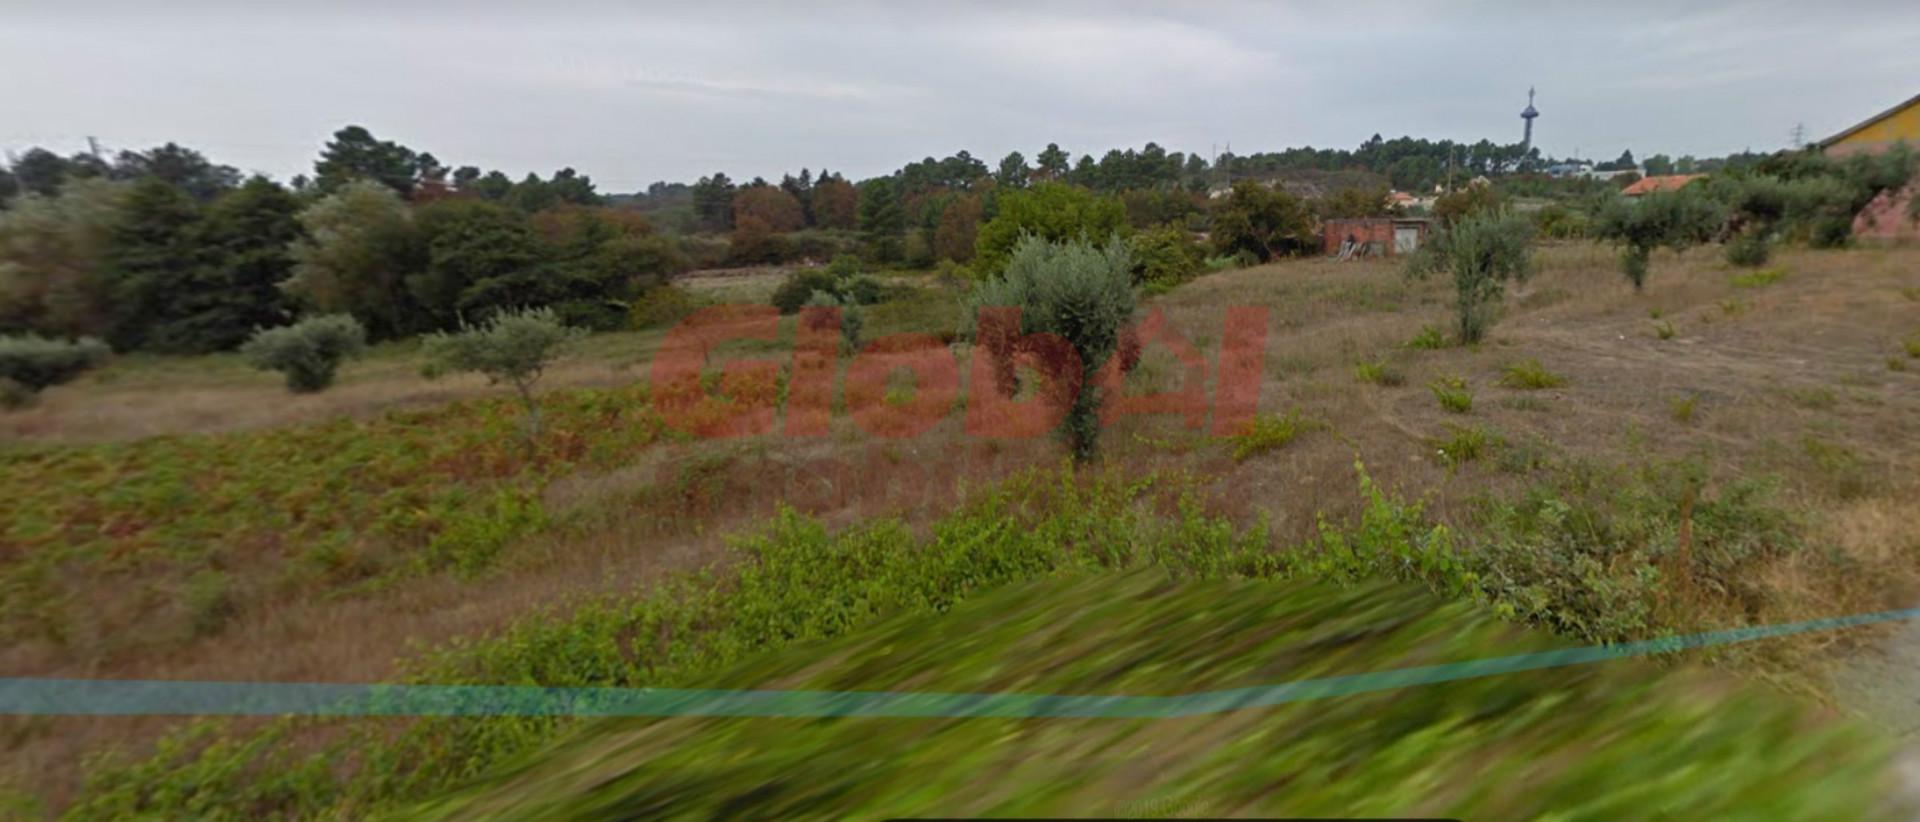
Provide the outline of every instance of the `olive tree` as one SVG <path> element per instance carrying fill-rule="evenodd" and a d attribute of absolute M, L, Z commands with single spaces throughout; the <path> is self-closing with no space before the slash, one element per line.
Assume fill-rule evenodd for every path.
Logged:
<path fill-rule="evenodd" d="M 1669 192 L 1651 192 L 1636 199 L 1618 198 L 1610 199 L 1598 208 L 1592 235 L 1610 241 L 1621 248 L 1622 270 L 1637 291 L 1642 291 L 1648 274 L 1651 252 L 1658 247 L 1667 247 L 1677 252 L 1710 240 L 1723 223 L 1721 206 L 1710 199 L 1686 189 Z"/>
<path fill-rule="evenodd" d="M 241 348 L 241 353 L 255 368 L 283 373 L 288 391 L 296 393 L 320 392 L 331 385 L 339 366 L 345 359 L 358 356 L 365 348 L 365 329 L 349 315 L 337 314 L 309 318 L 293 325 L 257 331 Z"/>
<path fill-rule="evenodd" d="M 16 408 L 28 404 L 45 388 L 67 382 L 82 373 L 101 364 L 109 353 L 108 347 L 99 340 L 90 338 L 68 341 L 28 334 L 16 336 L 0 336 L 0 408 Z"/>
<path fill-rule="evenodd" d="M 1120 347 L 1124 331 L 1137 308 L 1131 285 L 1133 260 L 1127 243 L 1116 234 L 1101 246 L 1083 241 L 1053 242 L 1028 234 L 1015 243 L 1002 274 L 979 283 L 971 299 L 969 322 L 976 322 L 980 308 L 1013 307 L 1020 311 L 1020 335 L 1053 334 L 1065 340 L 1078 358 L 1079 373 L 1062 373 L 1067 369 L 1055 368 L 1054 379 L 1067 381 L 1069 389 L 1058 396 L 1067 409 L 1059 432 L 1076 460 L 1085 461 L 1095 454 L 1103 396 L 1095 378 L 1100 368 Z M 995 359 L 1002 376 L 1011 376 L 1014 347 L 1005 335 L 975 334 L 977 345 Z"/>
<path fill-rule="evenodd" d="M 1436 273 L 1449 273 L 1455 281 L 1459 339 L 1464 343 L 1478 343 L 1492 323 L 1493 315 L 1504 293 L 1506 280 L 1523 281 L 1531 270 L 1532 221 L 1505 210 L 1470 212 L 1436 233 L 1408 260 L 1407 275 L 1418 279 Z"/>
<path fill-rule="evenodd" d="M 585 335 L 587 330 L 565 325 L 551 308 L 535 308 L 500 312 L 477 326 L 463 324 L 459 332 L 437 333 L 424 338 L 423 348 L 430 362 L 425 373 L 430 377 L 449 372 L 475 372 L 485 375 L 491 384 L 506 384 L 512 387 L 527 412 L 527 431 L 530 442 L 540 431 L 539 409 L 533 395 L 533 387 L 548 366 L 572 343 Z"/>

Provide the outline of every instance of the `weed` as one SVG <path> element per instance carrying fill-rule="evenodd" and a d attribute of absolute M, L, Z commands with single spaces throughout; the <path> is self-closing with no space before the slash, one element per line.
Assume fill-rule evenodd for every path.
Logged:
<path fill-rule="evenodd" d="M 1730 281 L 1734 287 L 1751 289 L 1765 287 L 1778 282 L 1787 276 L 1788 272 L 1784 267 L 1775 266 L 1732 277 Z"/>
<path fill-rule="evenodd" d="M 1677 333 L 1671 321 L 1663 321 L 1655 324 L 1655 332 L 1659 339 L 1664 340 L 1672 340 Z"/>
<path fill-rule="evenodd" d="M 211 568 L 195 573 L 187 582 L 182 600 L 188 612 L 190 628 L 194 636 L 208 636 L 218 633 L 238 609 L 230 590 L 230 579 L 225 573 Z"/>
<path fill-rule="evenodd" d="M 1920 302 L 1920 287 L 1903 287 L 1899 290 L 1905 298 L 1911 301 Z"/>
<path fill-rule="evenodd" d="M 1868 465 L 1854 450 L 1843 444 L 1830 443 L 1810 434 L 1802 438 L 1802 449 L 1814 467 L 1826 491 L 1843 500 L 1857 499 L 1868 495 L 1876 489 L 1877 483 L 1870 473 Z"/>
<path fill-rule="evenodd" d="M 1423 326 L 1419 333 L 1409 340 L 1404 346 L 1410 349 L 1423 350 L 1438 350 L 1448 347 L 1448 341 L 1445 332 L 1437 326 L 1429 324 Z"/>
<path fill-rule="evenodd" d="M 1908 365 L 1906 359 L 1898 356 L 1888 357 L 1886 363 L 1888 370 L 1896 372 L 1903 372 L 1908 370 Z"/>
<path fill-rule="evenodd" d="M 1677 422 L 1684 424 L 1690 423 L 1694 418 L 1697 405 L 1697 395 L 1689 395 L 1684 397 L 1673 398 L 1669 400 L 1669 408 L 1670 416 Z"/>
<path fill-rule="evenodd" d="M 1286 447 L 1302 433 L 1322 427 L 1320 423 L 1303 418 L 1297 409 L 1292 409 L 1284 416 L 1261 414 L 1248 421 L 1239 433 L 1230 438 L 1234 444 L 1233 457 L 1236 461 L 1243 461 L 1253 456 Z"/>
<path fill-rule="evenodd" d="M 1908 358 L 1920 359 L 1920 331 L 1916 331 L 1908 336 L 1903 342 L 1903 349 Z"/>
<path fill-rule="evenodd" d="M 1563 376 L 1549 371 L 1536 359 L 1530 359 L 1507 365 L 1499 384 L 1508 387 L 1523 390 L 1536 390 L 1560 387 L 1567 384 L 1567 379 Z"/>
<path fill-rule="evenodd" d="M 1442 408 L 1451 413 L 1462 414 L 1470 412 L 1472 408 L 1473 396 L 1464 379 L 1451 376 L 1442 376 L 1429 384 L 1429 388 Z"/>
<path fill-rule="evenodd" d="M 1749 302 L 1730 298 L 1721 300 L 1718 304 L 1724 315 L 1731 317 L 1738 316 L 1749 310 L 1753 305 Z"/>
<path fill-rule="evenodd" d="M 1664 316 L 1664 310 L 1658 307 L 1649 308 L 1649 318 L 1652 320 L 1659 320 Z"/>
<path fill-rule="evenodd" d="M 1405 375 L 1384 360 L 1358 362 L 1353 370 L 1358 381 L 1384 386 L 1399 386 L 1405 384 Z"/>
<path fill-rule="evenodd" d="M 1822 386 L 1788 389 L 1784 392 L 1795 404 L 1801 407 L 1816 410 L 1828 410 L 1838 405 L 1839 395 L 1830 387 Z"/>
<path fill-rule="evenodd" d="M 1502 441 L 1498 434 L 1484 427 L 1449 425 L 1449 436 L 1435 442 L 1436 455 L 1441 463 L 1451 468 L 1486 457 Z"/>

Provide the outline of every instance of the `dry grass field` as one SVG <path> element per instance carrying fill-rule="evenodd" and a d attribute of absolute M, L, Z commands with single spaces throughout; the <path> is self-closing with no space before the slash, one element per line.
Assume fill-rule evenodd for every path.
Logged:
<path fill-rule="evenodd" d="M 966 436 L 958 413 L 912 439 L 871 438 L 841 417 L 828 437 L 706 440 L 603 428 L 653 425 L 640 384 L 665 332 L 596 335 L 544 380 L 556 440 L 531 456 L 461 445 L 512 426 L 498 392 L 475 377 L 423 381 L 411 347 L 388 346 L 347 367 L 333 390 L 297 398 L 232 357 L 121 360 L 0 419 L 5 499 L 0 505 L 0 595 L 10 595 L 0 675 L 290 681 L 366 681 L 392 677 L 419 648 L 479 634 L 590 593 L 628 590 L 719 558 L 730 536 L 749 531 L 784 504 L 838 526 L 891 515 L 919 527 L 952 510 L 960 496 L 1026 468 L 1059 466 L 1063 451 L 1052 439 L 997 441 Z M 1246 526 L 1265 521 L 1276 551 L 1361 515 L 1354 466 L 1466 536 L 1499 519 L 1489 506 L 1588 477 L 1588 492 L 1637 476 L 1666 546 L 1651 561 L 1669 574 L 1648 624 L 1711 627 L 1914 606 L 1920 584 L 1920 344 L 1920 250 L 1784 251 L 1762 277 L 1727 267 L 1711 251 L 1657 255 L 1646 293 L 1634 294 L 1603 247 L 1549 246 L 1482 345 L 1410 346 L 1428 327 L 1450 330 L 1450 282 L 1407 282 L 1392 262 L 1299 261 L 1212 274 L 1147 303 L 1211 362 L 1217 359 L 1227 307 L 1260 306 L 1271 312 L 1258 402 L 1263 421 L 1300 423 L 1263 444 L 1189 428 L 1176 417 L 1125 417 L 1106 429 L 1096 471 L 1187 476 L 1205 509 Z M 136 753 L 174 719 L 0 719 L 0 777 L 58 805 L 76 790 L 82 757 L 117 744 Z M 1728 577 L 1689 571 L 1696 527 L 1693 506 L 1759 480 L 1803 549 L 1755 558 Z M 1825 674 L 1875 650 L 1873 631 L 1847 631 L 1727 655 L 1726 665 L 1823 697 Z M 878 306 L 869 334 L 952 331 L 957 300 L 929 281 L 910 306 Z M 339 511 L 275 483 L 275 471 L 297 471 L 339 473 Z M 688 283 L 728 300 L 762 299 L 778 279 L 748 275 Z M 161 457 L 181 461 L 168 494 L 118 501 L 129 477 L 154 473 Z M 1179 362 L 1152 348 L 1129 380 L 1141 392 L 1176 385 Z M 376 454 L 340 455 L 358 439 L 420 454 L 419 465 L 386 466 Z M 515 520 L 461 495 L 513 494 L 535 513 Z M 232 451 L 285 463 L 241 477 L 213 455 Z M 35 547 L 84 537 L 85 553 L 34 567 Z M 417 559 L 477 540 L 492 546 L 485 558 Z M 386 470 L 417 484 L 418 496 L 395 500 L 379 483 Z M 448 524 L 475 509 L 490 517 L 483 541 Z M 93 504 L 28 510 L 61 490 L 98 497 Z M 747 358 L 788 347 L 738 346 Z"/>

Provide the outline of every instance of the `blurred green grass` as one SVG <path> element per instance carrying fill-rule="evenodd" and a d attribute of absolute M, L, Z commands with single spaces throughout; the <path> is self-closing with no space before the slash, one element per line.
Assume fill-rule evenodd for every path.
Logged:
<path fill-rule="evenodd" d="M 1447 815 L 1465 818 L 1871 818 L 1891 816 L 1885 742 L 1849 725 L 1816 719 L 1792 702 L 1705 671 L 1638 661 L 1522 673 L 1182 719 L 685 719 L 594 722 L 459 791 L 397 815 L 402 818 L 880 818 L 894 816 L 1103 815 Z M 702 687 L 1169 695 L 1545 650 L 1565 644 L 1497 621 L 1469 603 L 1441 603 L 1416 585 L 1371 583 L 1339 588 L 1305 582 L 1176 580 L 1160 569 L 1124 573 L 1066 572 L 969 599 L 945 613 L 895 619 L 841 639 L 804 644 L 688 685 Z"/>

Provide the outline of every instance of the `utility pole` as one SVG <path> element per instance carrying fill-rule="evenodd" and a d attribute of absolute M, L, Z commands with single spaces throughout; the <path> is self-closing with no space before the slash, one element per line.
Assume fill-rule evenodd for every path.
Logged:
<path fill-rule="evenodd" d="M 1804 123 L 1796 123 L 1791 132 L 1791 140 L 1793 148 L 1797 150 L 1804 148 L 1806 144 Z"/>
<path fill-rule="evenodd" d="M 100 159 L 100 151 L 98 142 L 95 137 L 90 135 L 86 137 L 90 154 L 96 159 Z"/>

